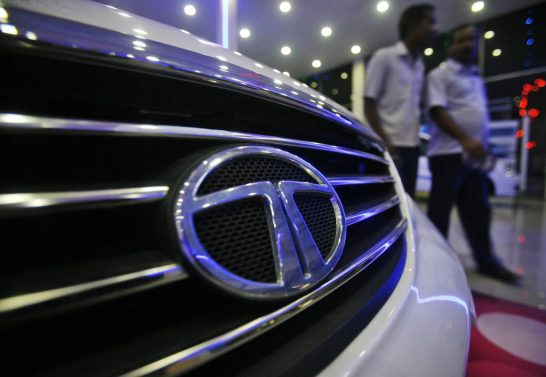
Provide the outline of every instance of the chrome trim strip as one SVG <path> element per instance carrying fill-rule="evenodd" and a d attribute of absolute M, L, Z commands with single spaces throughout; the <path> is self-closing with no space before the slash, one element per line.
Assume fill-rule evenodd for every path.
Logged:
<path fill-rule="evenodd" d="M 389 183 L 394 182 L 394 177 L 386 175 L 382 175 L 378 176 L 358 176 L 336 177 L 327 177 L 327 178 L 331 185 L 336 186 L 351 185 L 370 184 L 374 184 Z"/>
<path fill-rule="evenodd" d="M 153 186 L 151 187 L 145 187 L 86 191 L 62 192 L 36 193 L 24 193 L 0 194 L 0 210 L 11 209 L 16 209 L 39 208 L 57 206 L 63 206 L 87 203 L 121 201 L 153 201 L 163 199 L 167 194 L 169 186 Z"/>
<path fill-rule="evenodd" d="M 349 226 L 355 224 L 359 222 L 367 219 L 385 211 L 399 204 L 400 200 L 396 195 L 387 201 L 375 206 L 358 212 L 354 214 L 350 214 L 346 215 L 346 225 Z"/>
<path fill-rule="evenodd" d="M 122 375 L 126 377 L 138 377 L 156 373 L 167 376 L 186 372 L 210 360 L 219 356 L 267 331 L 294 316 L 322 299 L 347 282 L 368 266 L 401 237 L 407 226 L 407 220 L 401 220 L 399 224 L 380 241 L 351 264 L 335 275 L 312 292 L 269 314 L 258 318 L 229 332 L 187 349 Z"/>
<path fill-rule="evenodd" d="M 165 265 L 117 276 L 89 282 L 43 291 L 20 295 L 2 299 L 0 301 L 0 313 L 5 313 L 31 306 L 65 298 L 79 294 L 86 293 L 106 287 L 111 286 L 111 287 L 129 282 L 131 282 L 134 290 L 134 283 L 140 283 L 142 289 L 145 285 L 152 284 L 164 284 L 184 279 L 189 276 L 178 264 L 167 264 Z"/>
<path fill-rule="evenodd" d="M 212 129 L 205 129 L 193 127 L 122 123 L 118 122 L 75 120 L 54 118 L 37 117 L 18 114 L 0 114 L 0 128 L 38 129 L 43 130 L 59 130 L 77 132 L 108 133 L 155 137 L 196 138 L 217 140 L 246 141 L 311 149 L 343 154 L 355 156 L 375 161 L 386 165 L 390 165 L 385 159 L 366 152 L 348 148 L 314 142 L 271 136 Z"/>

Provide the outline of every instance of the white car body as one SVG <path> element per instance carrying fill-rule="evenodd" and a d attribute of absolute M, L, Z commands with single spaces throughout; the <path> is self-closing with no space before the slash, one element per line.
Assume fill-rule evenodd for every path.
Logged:
<path fill-rule="evenodd" d="M 400 198 L 400 210 L 409 223 L 405 233 L 407 248 L 402 274 L 391 295 L 369 323 L 350 343 L 319 375 L 324 377 L 355 376 L 407 377 L 444 376 L 459 377 L 465 375 L 471 323 L 475 315 L 472 298 L 463 269 L 456 255 L 446 241 L 403 191 L 398 175 L 387 152 L 384 157 L 391 162 L 390 171 L 395 180 L 396 191 Z M 359 124 L 346 109 L 315 91 L 294 80 L 239 54 L 171 27 L 134 15 L 129 18 L 122 18 L 114 11 L 101 4 L 71 0 L 29 1 L 7 1 L 8 5 L 37 13 L 74 21 L 95 27 L 129 35 L 135 27 L 147 30 L 147 39 L 205 56 L 226 58 L 230 64 L 247 69 L 272 80 L 277 80 L 291 90 L 306 94 L 312 100 L 302 100 L 303 95 L 295 95 L 275 93 L 280 99 L 293 101 L 293 107 L 306 106 L 306 110 L 323 111 L 323 106 L 313 102 L 312 97 L 330 106 L 329 115 L 332 119 L 341 118 L 338 122 L 340 126 L 361 128 L 363 133 L 372 134 L 370 130 Z M 180 370 L 185 371 L 181 361 L 185 351 L 180 351 L 153 363 L 142 361 L 143 366 L 129 375 L 144 375 L 163 371 L 170 375 L 176 375 Z M 230 344 L 232 333 L 228 333 L 221 339 L 224 344 Z M 250 84 L 234 81 L 229 84 L 246 86 Z M 147 125 L 149 132 L 153 132 L 155 125 Z M 54 129 L 55 121 L 47 125 Z M 223 357 L 229 357 L 229 348 Z M 25 118 L 18 123 L 26 124 Z M 88 127 L 83 122 L 80 127 Z M 264 371 L 265 376 L 272 371 Z"/>

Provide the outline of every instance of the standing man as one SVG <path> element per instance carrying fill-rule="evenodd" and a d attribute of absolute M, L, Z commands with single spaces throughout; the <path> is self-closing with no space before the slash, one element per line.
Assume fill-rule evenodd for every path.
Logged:
<path fill-rule="evenodd" d="M 432 186 L 429 200 L 428 215 L 443 235 L 447 237 L 451 209 L 456 202 L 464 230 L 478 265 L 479 272 L 504 281 L 513 282 L 518 277 L 501 265 L 493 253 L 490 235 L 491 211 L 488 199 L 486 166 L 491 158 L 487 153 L 488 113 L 483 81 L 478 75 L 478 69 L 471 63 L 475 60 L 477 47 L 477 31 L 472 25 L 464 25 L 454 29 L 449 58 L 444 66 L 436 68 L 429 74 L 427 88 L 429 113 L 433 121 L 429 146 L 429 163 L 432 174 Z"/>
<path fill-rule="evenodd" d="M 420 102 L 424 78 L 424 66 L 421 54 L 425 48 L 429 45 L 437 33 L 435 25 L 434 8 L 428 4 L 418 4 L 408 8 L 403 12 L 399 21 L 399 33 L 400 41 L 392 46 L 380 49 L 375 53 L 368 64 L 365 87 L 365 115 L 370 125 L 384 141 L 394 160 L 406 191 L 414 198 L 419 154 Z"/>

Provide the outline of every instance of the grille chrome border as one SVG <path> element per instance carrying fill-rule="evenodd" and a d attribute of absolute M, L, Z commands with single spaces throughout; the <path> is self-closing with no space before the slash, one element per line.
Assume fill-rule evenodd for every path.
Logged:
<path fill-rule="evenodd" d="M 366 268 L 390 248 L 404 233 L 408 226 L 407 220 L 402 219 L 397 226 L 365 253 L 348 266 L 334 275 L 330 279 L 308 294 L 288 304 L 272 313 L 256 319 L 229 332 L 207 341 L 171 355 L 122 375 L 124 377 L 139 377 L 154 374 L 170 375 L 169 370 L 174 370 L 178 373 L 186 372 L 231 350 L 251 340 L 259 335 L 296 315 L 310 306 L 316 303 L 349 281 Z"/>
<path fill-rule="evenodd" d="M 246 145 L 227 148 L 206 157 L 192 172 L 181 185 L 174 204 L 174 221 L 181 251 L 185 258 L 202 276 L 219 288 L 239 296 L 254 300 L 270 300 L 289 297 L 308 291 L 321 282 L 333 269 L 341 256 L 345 242 L 346 233 L 345 216 L 341 201 L 333 188 L 322 174 L 310 164 L 297 156 L 283 150 L 270 147 Z M 244 199 L 259 198 L 265 202 L 267 221 L 269 226 L 277 278 L 275 283 L 258 282 L 249 280 L 230 272 L 214 260 L 198 236 L 194 221 L 194 214 L 207 209 Z M 234 160 L 253 156 L 270 158 L 289 163 L 300 169 L 313 178 L 317 183 L 283 180 L 275 184 L 270 181 L 253 182 L 198 196 L 199 189 L 209 176 L 224 164 Z M 298 192 L 314 193 L 327 196 L 334 210 L 336 225 L 335 241 L 326 260 L 322 257 L 308 228 L 292 197 Z"/>
<path fill-rule="evenodd" d="M 70 206 L 88 203 L 111 202 L 147 202 L 159 200 L 165 198 L 169 190 L 169 186 L 152 186 L 148 187 L 144 187 L 83 191 L 48 192 L 38 193 L 22 193 L 0 194 L 0 210 L 18 210 L 65 206 Z"/>
<path fill-rule="evenodd" d="M 387 166 L 389 165 L 387 160 L 372 154 L 354 149 L 320 143 L 287 138 L 248 133 L 180 126 L 124 123 L 120 122 L 98 121 L 76 120 L 31 116 L 19 114 L 12 114 L 0 113 L 0 128 L 10 128 L 48 131 L 81 132 L 116 134 L 156 137 L 193 138 L 215 140 L 224 140 L 242 142 L 264 143 L 283 146 L 298 147 L 355 156 L 375 161 Z"/>
<path fill-rule="evenodd" d="M 395 206 L 400 204 L 400 200 L 398 196 L 395 195 L 387 201 L 372 207 L 365 209 L 354 214 L 348 215 L 346 217 L 346 225 L 349 226 L 365 220 L 376 215 L 381 213 Z"/>

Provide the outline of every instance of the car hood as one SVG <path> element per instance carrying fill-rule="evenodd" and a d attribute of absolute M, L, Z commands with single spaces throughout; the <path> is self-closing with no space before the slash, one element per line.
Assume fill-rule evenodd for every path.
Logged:
<path fill-rule="evenodd" d="M 30 0 L 21 1 L 6 0 L 0 2 L 6 11 L 6 18 L 0 20 L 6 26 L 3 30 L 20 38 L 25 38 L 70 48 L 89 51 L 117 58 L 140 60 L 148 64 L 168 67 L 182 75 L 190 75 L 206 80 L 211 84 L 235 86 L 242 90 L 290 104 L 328 119 L 344 127 L 348 127 L 379 142 L 380 140 L 371 129 L 360 122 L 345 108 L 302 83 L 283 74 L 279 71 L 244 56 L 238 52 L 226 49 L 219 45 L 193 35 L 187 31 L 129 13 L 111 6 L 83 0 L 52 0 L 48 1 Z"/>

